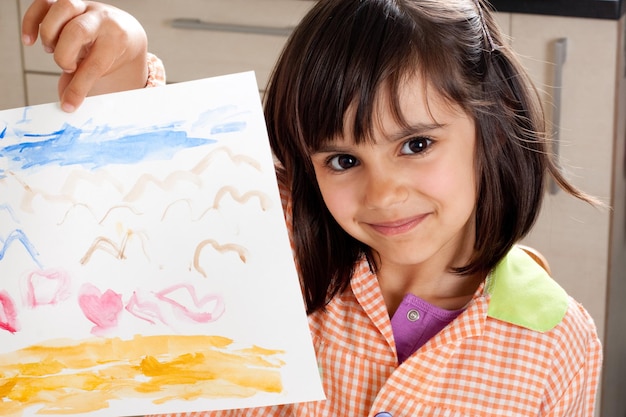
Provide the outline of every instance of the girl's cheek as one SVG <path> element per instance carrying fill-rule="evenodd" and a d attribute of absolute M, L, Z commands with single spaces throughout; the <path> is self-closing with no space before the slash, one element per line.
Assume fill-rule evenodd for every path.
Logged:
<path fill-rule="evenodd" d="M 349 193 L 344 190 L 338 189 L 333 190 L 327 190 L 322 193 L 324 200 L 325 205 L 333 217 L 337 222 L 341 224 L 341 220 L 345 215 L 345 214 L 349 209 L 350 203 Z"/>

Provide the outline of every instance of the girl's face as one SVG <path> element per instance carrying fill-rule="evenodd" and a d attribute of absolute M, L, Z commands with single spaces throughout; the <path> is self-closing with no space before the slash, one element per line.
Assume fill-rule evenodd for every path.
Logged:
<path fill-rule="evenodd" d="M 372 141 L 356 145 L 350 130 L 312 155 L 317 180 L 325 203 L 333 217 L 346 232 L 372 249 L 383 267 L 390 264 L 397 266 L 418 266 L 426 263 L 446 268 L 465 265 L 472 252 L 474 241 L 474 213 L 476 200 L 475 143 L 476 142 L 474 121 L 458 107 L 445 102 L 442 98 L 432 92 L 428 93 L 422 81 L 415 77 L 405 84 L 400 97 L 401 110 L 410 127 L 405 128 L 394 120 L 387 97 L 380 97 Z M 345 126 L 352 126 L 349 113 Z"/>

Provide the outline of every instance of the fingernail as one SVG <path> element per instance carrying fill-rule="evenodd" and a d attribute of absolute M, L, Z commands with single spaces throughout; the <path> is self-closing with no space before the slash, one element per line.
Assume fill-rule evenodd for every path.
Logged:
<path fill-rule="evenodd" d="M 44 51 L 48 53 L 52 53 L 54 51 L 53 48 L 52 48 L 48 46 L 44 46 Z"/>
<path fill-rule="evenodd" d="M 32 38 L 28 35 L 22 35 L 22 42 L 27 45 L 30 45 L 32 41 Z"/>
<path fill-rule="evenodd" d="M 74 112 L 75 108 L 76 107 L 68 103 L 62 103 L 61 107 L 64 112 L 70 113 Z"/>

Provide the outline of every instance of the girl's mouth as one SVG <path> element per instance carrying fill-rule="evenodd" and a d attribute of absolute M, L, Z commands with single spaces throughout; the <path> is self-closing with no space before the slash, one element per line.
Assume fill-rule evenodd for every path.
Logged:
<path fill-rule="evenodd" d="M 408 232 L 412 230 L 424 220 L 429 214 L 420 214 L 420 215 L 402 219 L 388 222 L 376 223 L 368 223 L 369 226 L 377 232 L 383 235 L 388 236 L 393 236 L 403 234 Z"/>

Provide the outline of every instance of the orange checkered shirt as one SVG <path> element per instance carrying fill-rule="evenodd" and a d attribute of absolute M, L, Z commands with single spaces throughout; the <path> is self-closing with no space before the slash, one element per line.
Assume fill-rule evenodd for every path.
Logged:
<path fill-rule="evenodd" d="M 601 365 L 602 350 L 593 321 L 586 311 L 551 280 L 543 270 L 518 249 L 513 250 L 480 287 L 466 310 L 404 362 L 398 365 L 391 323 L 377 280 L 365 259 L 360 262 L 347 290 L 332 300 L 325 311 L 318 311 L 308 317 L 327 400 L 322 401 L 240 410 L 170 414 L 161 417 L 288 417 L 399 417 L 403 416 L 442 417 L 498 416 L 591 417 L 594 413 L 594 406 Z M 287 191 L 282 187 L 288 228 L 291 222 Z M 163 70 L 150 80 L 150 85 L 162 84 L 164 75 Z"/>

